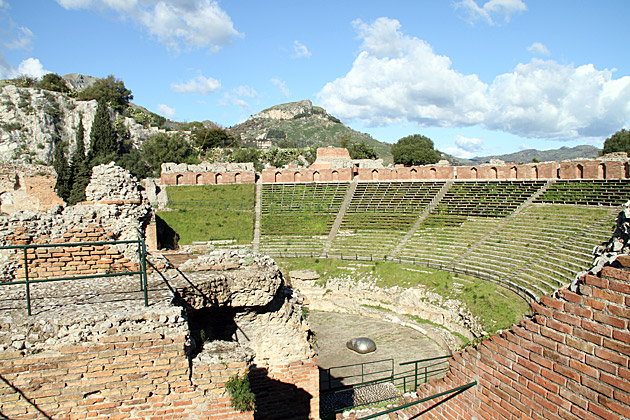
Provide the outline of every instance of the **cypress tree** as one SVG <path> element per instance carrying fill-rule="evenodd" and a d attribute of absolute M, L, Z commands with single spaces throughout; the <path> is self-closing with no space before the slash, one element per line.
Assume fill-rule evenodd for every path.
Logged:
<path fill-rule="evenodd" d="M 63 143 L 60 141 L 56 141 L 54 147 L 53 166 L 57 174 L 57 178 L 55 186 L 55 189 L 60 198 L 67 202 L 70 194 L 71 184 L 71 175 L 69 166 L 66 157 L 65 158 Z"/>
<path fill-rule="evenodd" d="M 81 116 L 76 135 L 76 149 L 72 156 L 72 161 L 70 165 L 71 181 L 71 189 L 68 201 L 69 204 L 75 204 L 81 201 L 85 201 L 85 189 L 90 180 L 90 176 L 91 168 L 85 154 L 85 145 L 84 140 L 85 134 Z"/>
<path fill-rule="evenodd" d="M 90 135 L 90 151 L 89 155 L 90 165 L 93 166 L 116 159 L 119 149 L 116 132 L 111 122 L 109 112 L 109 107 L 105 102 L 99 101 L 93 124 L 92 125 Z"/>

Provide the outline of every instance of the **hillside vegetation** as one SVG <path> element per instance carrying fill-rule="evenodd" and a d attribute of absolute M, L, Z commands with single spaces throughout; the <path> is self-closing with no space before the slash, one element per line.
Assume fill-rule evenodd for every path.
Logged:
<path fill-rule="evenodd" d="M 362 142 L 374 148 L 379 158 L 383 158 L 386 164 L 393 162 L 389 144 L 373 139 L 370 135 L 353 130 L 342 123 L 335 117 L 329 114 L 321 107 L 313 106 L 310 100 L 296 102 L 278 105 L 264 110 L 253 116 L 243 123 L 229 128 L 230 132 L 242 139 L 244 143 L 253 142 L 257 139 L 263 139 L 270 140 L 273 145 L 280 147 L 311 147 L 340 146 L 342 137 L 349 138 L 350 142 Z"/>

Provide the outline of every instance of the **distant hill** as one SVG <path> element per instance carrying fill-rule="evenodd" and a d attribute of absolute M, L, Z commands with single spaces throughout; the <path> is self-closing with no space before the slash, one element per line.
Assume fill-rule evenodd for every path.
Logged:
<path fill-rule="evenodd" d="M 489 162 L 490 160 L 495 159 L 501 160 L 506 162 L 523 163 L 527 163 L 531 162 L 535 159 L 540 162 L 549 161 L 559 161 L 584 158 L 593 158 L 598 156 L 601 150 L 593 146 L 587 145 L 581 145 L 570 148 L 568 147 L 562 147 L 558 149 L 542 150 L 528 149 L 513 153 L 501 155 L 496 155 L 477 157 L 469 159 L 454 158 L 455 162 L 460 165 L 471 165 Z"/>
<path fill-rule="evenodd" d="M 393 162 L 390 150 L 391 145 L 374 139 L 368 134 L 356 131 L 341 123 L 339 119 L 327 113 L 325 109 L 313 105 L 310 99 L 273 106 L 252 116 L 246 121 L 227 129 L 232 133 L 240 137 L 245 143 L 257 140 L 270 140 L 272 144 L 282 147 L 303 147 L 312 146 L 316 147 L 329 146 L 340 146 L 340 138 L 344 135 L 348 135 L 352 141 L 365 143 L 374 148 L 378 156 L 387 164 Z"/>

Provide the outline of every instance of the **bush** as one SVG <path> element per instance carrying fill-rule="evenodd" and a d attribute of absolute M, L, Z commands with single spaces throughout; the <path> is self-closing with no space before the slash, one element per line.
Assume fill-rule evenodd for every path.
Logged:
<path fill-rule="evenodd" d="M 255 411 L 255 395 L 251 390 L 249 380 L 247 375 L 241 378 L 237 375 L 235 375 L 226 382 L 226 388 L 230 396 L 231 405 L 235 410 L 242 411 Z"/>

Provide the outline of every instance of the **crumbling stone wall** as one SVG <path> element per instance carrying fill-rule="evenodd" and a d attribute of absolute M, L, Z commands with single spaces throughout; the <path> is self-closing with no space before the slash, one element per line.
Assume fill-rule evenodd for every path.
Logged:
<path fill-rule="evenodd" d="M 29 211 L 22 211 L 7 215 L 0 215 L 0 241 L 5 245 L 19 245 L 84 242 L 136 240 L 141 237 L 151 216 L 151 207 L 142 197 L 137 180 L 126 171 L 112 164 L 94 166 L 91 180 L 86 189 L 86 197 L 88 201 L 65 208 L 57 205 L 44 213 Z M 60 248 L 42 248 L 28 251 L 29 271 L 36 278 L 61 277 L 59 276 L 103 273 L 114 270 L 138 269 L 137 246 L 132 245 L 112 245 Z M 4 281 L 17 277 L 24 277 L 22 253 L 16 251 L 4 250 L 0 255 L 0 266 Z"/>
<path fill-rule="evenodd" d="M 57 196 L 54 189 L 56 181 L 56 175 L 52 167 L 39 165 L 0 164 L 0 211 L 3 213 L 11 213 L 24 210 L 33 211 L 46 211 L 54 206 L 63 204 L 63 200 Z"/>
<path fill-rule="evenodd" d="M 168 163 L 162 164 L 161 171 L 161 185 L 165 186 L 172 185 L 185 185 L 230 184 L 254 183 L 256 179 L 253 163 L 224 163 L 212 164 L 205 161 L 200 164 L 195 165 Z"/>

